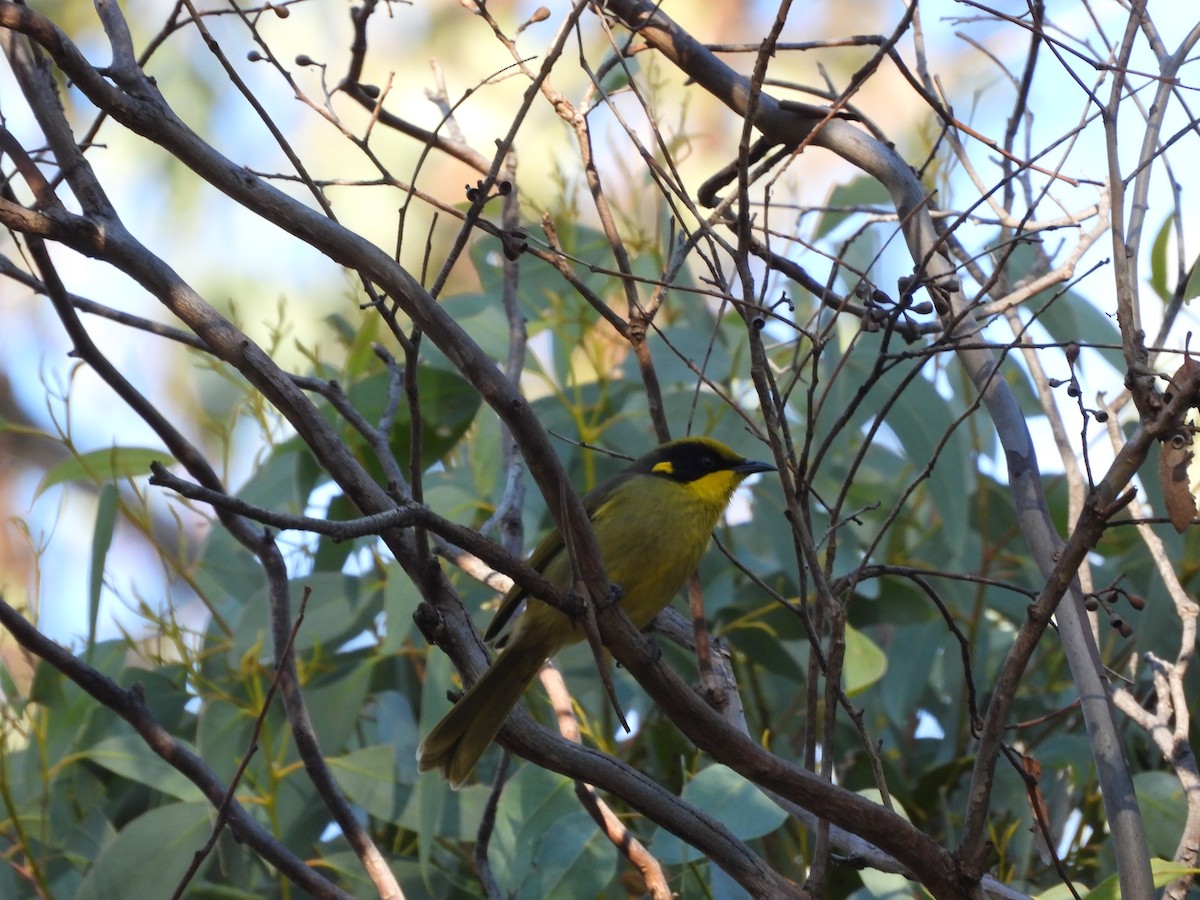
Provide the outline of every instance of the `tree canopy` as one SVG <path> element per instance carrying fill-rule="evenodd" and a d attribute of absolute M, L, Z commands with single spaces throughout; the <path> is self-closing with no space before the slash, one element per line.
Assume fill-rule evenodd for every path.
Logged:
<path fill-rule="evenodd" d="M 1187 350 L 1200 273 L 1196 252 L 1196 13 L 1127 5 L 833 4 L 826 5 L 445 2 L 0 3 L 0 223 L 2 539 L 0 895 L 18 897 L 308 896 L 465 897 L 1186 898 L 1200 853 L 1200 785 L 1189 708 L 1197 695 L 1193 441 L 1200 372 Z M 657 442 L 705 434 L 777 467 L 741 489 L 686 592 L 642 635 L 613 603 L 579 497 Z M 489 663 L 481 633 L 513 580 L 578 620 L 590 639 L 556 657 L 461 791 L 416 768 L 417 742 Z M 522 557 L 552 528 L 564 534 L 576 576 L 569 591 L 541 583 Z"/>

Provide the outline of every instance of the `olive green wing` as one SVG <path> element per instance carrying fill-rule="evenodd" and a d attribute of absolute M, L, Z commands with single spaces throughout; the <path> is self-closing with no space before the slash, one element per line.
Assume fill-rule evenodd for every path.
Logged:
<path fill-rule="evenodd" d="M 515 583 L 504 597 L 484 635 L 485 641 L 492 642 L 507 625 L 527 597 L 527 592 Z M 609 499 L 617 487 L 631 477 L 631 473 L 622 472 L 599 485 L 582 498 L 584 509 L 593 523 L 604 518 L 606 512 L 605 501 Z M 546 535 L 527 560 L 528 564 L 538 572 L 544 573 L 553 561 L 564 553 L 564 543 L 560 532 L 556 529 Z"/>
<path fill-rule="evenodd" d="M 485 641 L 491 642 L 497 637 L 520 607 L 528 593 L 515 583 L 504 596 L 498 609 L 484 635 Z M 556 530 L 549 533 L 535 549 L 528 560 L 529 565 L 540 572 L 557 556 L 563 552 L 564 545 L 561 534 Z"/>

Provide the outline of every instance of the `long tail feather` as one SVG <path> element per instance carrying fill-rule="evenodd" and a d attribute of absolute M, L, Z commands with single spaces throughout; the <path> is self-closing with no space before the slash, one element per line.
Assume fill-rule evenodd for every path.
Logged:
<path fill-rule="evenodd" d="M 419 771 L 440 768 L 452 788 L 460 787 L 497 734 L 526 687 L 540 669 L 548 654 L 540 647 L 527 648 L 512 646 L 501 652 L 493 664 L 422 741 L 417 752 Z"/>

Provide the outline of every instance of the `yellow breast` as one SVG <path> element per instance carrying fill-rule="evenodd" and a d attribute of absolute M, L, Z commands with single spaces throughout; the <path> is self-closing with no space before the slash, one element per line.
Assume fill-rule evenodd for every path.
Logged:
<path fill-rule="evenodd" d="M 740 478 L 733 473 L 721 470 L 686 484 L 648 475 L 634 477 L 620 484 L 593 513 L 592 522 L 609 581 L 621 588 L 621 607 L 639 628 L 646 626 L 675 596 L 699 563 L 710 537 Z M 562 615 L 543 603 L 532 602 L 513 629 L 533 637 L 533 632 L 553 632 L 562 629 Z M 568 588 L 571 568 L 566 553 L 560 553 L 547 564 L 544 574 L 551 582 Z M 574 628 L 560 646 L 580 640 L 583 636 L 581 629 Z"/>

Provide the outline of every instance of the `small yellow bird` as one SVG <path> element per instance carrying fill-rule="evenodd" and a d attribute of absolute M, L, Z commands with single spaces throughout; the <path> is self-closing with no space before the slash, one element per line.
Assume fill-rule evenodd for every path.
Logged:
<path fill-rule="evenodd" d="M 746 460 L 718 441 L 697 436 L 664 443 L 583 497 L 609 581 L 621 588 L 620 606 L 639 628 L 645 627 L 674 597 L 697 566 L 714 529 L 740 483 L 751 474 L 775 470 L 771 464 Z M 492 665 L 423 740 L 416 754 L 421 772 L 439 767 L 454 788 L 462 785 L 541 666 L 560 649 L 583 638 L 583 630 L 562 613 L 531 597 Z M 554 531 L 539 544 L 528 563 L 557 586 L 568 588 L 572 571 L 561 535 Z M 518 609 L 527 595 L 516 584 L 506 595 L 484 638 L 492 640 Z"/>

